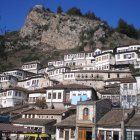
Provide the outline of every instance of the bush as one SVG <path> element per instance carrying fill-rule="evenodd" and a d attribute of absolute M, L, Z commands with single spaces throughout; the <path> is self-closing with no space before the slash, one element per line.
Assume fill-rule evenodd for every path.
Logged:
<path fill-rule="evenodd" d="M 82 16 L 82 14 L 80 10 L 81 9 L 79 9 L 75 7 L 74 7 L 70 9 L 66 12 L 68 15 L 73 15 Z"/>

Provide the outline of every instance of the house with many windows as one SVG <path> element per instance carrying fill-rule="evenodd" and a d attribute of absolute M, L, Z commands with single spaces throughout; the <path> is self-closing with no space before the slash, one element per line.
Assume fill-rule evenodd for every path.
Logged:
<path fill-rule="evenodd" d="M 36 73 L 37 74 L 40 68 L 41 70 L 42 66 L 43 65 L 39 62 L 41 61 L 31 61 L 33 62 L 28 62 L 23 64 L 21 68 L 25 71 L 32 72 L 32 73 Z"/>
<path fill-rule="evenodd" d="M 140 45 L 129 45 L 127 46 L 120 46 L 116 48 L 115 57 L 116 64 L 133 64 L 135 68 L 140 68 Z"/>
<path fill-rule="evenodd" d="M 14 107 L 14 106 L 27 103 L 28 92 L 24 89 L 15 87 L 16 88 L 10 88 L 3 90 L 0 91 L 0 106 L 3 107 Z"/>
<path fill-rule="evenodd" d="M 90 86 L 97 90 L 102 89 L 105 85 L 105 80 L 115 78 L 121 78 L 130 77 L 132 73 L 130 71 L 120 70 L 82 70 L 78 71 L 74 71 L 66 72 L 64 73 L 64 77 L 63 84 L 74 83 L 80 84 L 83 85 Z"/>
<path fill-rule="evenodd" d="M 52 80 L 44 75 L 45 74 L 37 74 L 33 76 L 31 76 L 23 80 L 19 81 L 17 85 L 20 87 L 30 90 L 40 89 L 46 87 L 54 85 L 58 83 L 58 81 L 54 80 Z"/>
<path fill-rule="evenodd" d="M 17 85 L 18 81 L 18 80 L 15 76 L 9 75 L 1 75 L 0 78 L 0 89 L 6 89 L 10 87 L 15 87 Z"/>
<path fill-rule="evenodd" d="M 8 75 L 15 76 L 18 80 L 22 80 L 26 78 L 28 74 L 27 73 L 26 71 L 19 69 L 12 69 L 14 70 L 5 71 L 0 75 Z"/>
<path fill-rule="evenodd" d="M 97 97 L 96 98 L 96 93 L 94 89 L 92 87 L 81 85 L 75 84 L 61 85 L 62 84 L 51 87 L 47 87 L 46 92 L 46 102 L 48 106 L 52 106 L 53 104 L 54 108 L 62 108 L 66 107 L 66 108 L 72 105 L 76 105 L 78 101 L 83 101 L 91 99 L 95 100 Z"/>

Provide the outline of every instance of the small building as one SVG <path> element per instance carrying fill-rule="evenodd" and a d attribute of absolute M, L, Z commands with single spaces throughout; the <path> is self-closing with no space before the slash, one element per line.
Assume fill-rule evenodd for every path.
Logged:
<path fill-rule="evenodd" d="M 21 88 L 15 87 L 16 88 L 11 88 L 3 90 L 0 92 L 0 106 L 3 107 L 14 107 L 14 106 L 22 104 L 27 103 L 27 100 L 28 94 L 26 90 Z"/>
<path fill-rule="evenodd" d="M 70 116 L 58 123 L 56 125 L 57 129 L 56 127 L 56 140 L 75 140 L 76 130 L 76 115 L 72 115 Z"/>
<path fill-rule="evenodd" d="M 53 104 L 54 107 L 57 108 L 62 108 L 66 107 L 66 108 L 71 106 L 72 105 L 76 105 L 79 100 L 83 101 L 91 99 L 94 100 L 97 98 L 96 94 L 96 90 L 95 92 L 94 88 L 87 86 L 77 84 L 73 84 L 61 85 L 62 84 L 51 87 L 47 87 L 46 94 L 46 101 L 48 105 L 49 106 Z"/>
<path fill-rule="evenodd" d="M 14 70 L 5 71 L 0 75 L 10 75 L 15 77 L 19 80 L 22 80 L 26 78 L 28 74 L 27 73 L 27 72 L 21 69 L 12 69 Z"/>
<path fill-rule="evenodd" d="M 96 132 L 97 123 L 105 114 L 111 110 L 111 104 L 110 100 L 106 99 L 102 99 L 104 100 L 91 101 L 91 100 L 88 101 L 78 102 L 77 108 L 76 119 L 76 131 L 77 129 L 76 135 L 76 139 L 79 140 L 96 140 L 97 135 Z"/>
<path fill-rule="evenodd" d="M 125 132 L 125 126 L 130 118 L 133 117 L 134 111 L 133 109 L 129 110 L 131 109 L 112 109 L 112 110 L 105 114 L 97 123 L 97 133 L 101 140 L 122 140 L 122 135 L 124 134 L 125 136 L 124 130 Z M 124 121 L 124 126 L 122 122 Z"/>
<path fill-rule="evenodd" d="M 1 75 L 0 78 L 0 89 L 6 89 L 10 87 L 15 87 L 17 84 L 18 80 L 15 76 L 9 75 Z"/>
<path fill-rule="evenodd" d="M 38 75 L 31 76 L 25 79 L 18 82 L 18 86 L 29 90 L 34 90 L 39 89 L 50 86 L 54 85 L 58 83 L 58 81 L 54 80 L 52 80 L 44 75 L 45 74 L 36 74 Z"/>
<path fill-rule="evenodd" d="M 21 68 L 25 71 L 32 72 L 32 73 L 36 73 L 36 75 L 41 68 L 42 68 L 42 64 L 38 61 L 31 61 L 33 62 L 28 62 L 23 64 Z"/>

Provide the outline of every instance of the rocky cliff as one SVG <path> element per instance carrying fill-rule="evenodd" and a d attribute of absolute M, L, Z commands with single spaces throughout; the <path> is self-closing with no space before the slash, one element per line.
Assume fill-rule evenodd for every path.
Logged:
<path fill-rule="evenodd" d="M 37 47 L 43 50 L 46 50 L 54 48 L 59 49 L 72 49 L 78 47 L 84 50 L 94 49 L 96 47 L 113 47 L 113 46 L 130 44 L 140 42 L 138 41 L 130 38 L 124 35 L 114 32 L 112 32 L 108 25 L 103 22 L 99 20 L 91 20 L 87 18 L 78 16 L 71 16 L 64 13 L 60 14 L 52 13 L 46 10 L 43 6 L 37 5 L 29 12 L 29 13 L 25 22 L 25 23 L 20 32 L 20 36 L 24 41 L 26 38 L 25 44 L 33 47 Z"/>

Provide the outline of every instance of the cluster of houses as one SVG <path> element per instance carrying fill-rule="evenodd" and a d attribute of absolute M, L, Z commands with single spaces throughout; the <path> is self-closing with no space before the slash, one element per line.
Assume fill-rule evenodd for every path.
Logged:
<path fill-rule="evenodd" d="M 125 46 L 119 46 L 111 50 L 105 50 L 97 49 L 93 52 L 86 52 L 71 54 L 65 54 L 63 60 L 49 61 L 45 68 L 39 61 L 34 61 L 22 64 L 21 68 L 4 71 L 0 73 L 0 114 L 2 115 L 7 114 L 11 116 L 12 123 L 16 126 L 22 126 L 25 128 L 36 130 L 42 133 L 46 133 L 50 135 L 52 139 L 61 140 L 93 140 L 97 139 L 106 140 L 121 140 L 123 136 L 130 140 L 131 140 L 140 138 L 140 125 L 139 121 L 140 91 L 140 73 L 133 71 L 140 69 L 140 45 L 129 45 Z M 45 100 L 45 106 L 40 109 L 37 105 L 38 99 L 42 104 Z"/>

